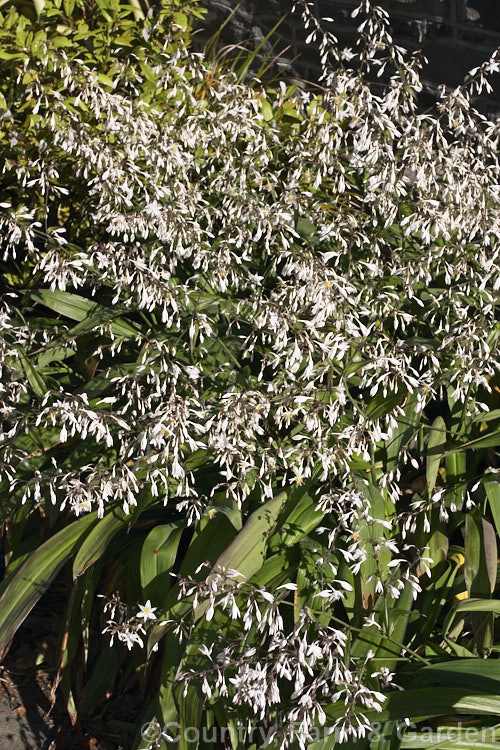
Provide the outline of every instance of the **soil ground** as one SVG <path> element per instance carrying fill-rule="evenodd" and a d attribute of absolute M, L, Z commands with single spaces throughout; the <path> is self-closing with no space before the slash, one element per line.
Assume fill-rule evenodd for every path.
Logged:
<path fill-rule="evenodd" d="M 4 662 L 0 666 L 0 750 L 129 750 L 135 730 L 134 720 L 136 716 L 140 719 L 143 708 L 138 694 L 111 695 L 103 710 L 96 711 L 91 717 L 72 725 L 60 687 L 57 692 L 55 702 L 51 702 L 51 691 L 54 674 L 53 665 L 57 663 L 57 637 L 60 627 L 60 614 L 55 614 L 49 606 L 42 611 L 33 610 L 16 634 Z"/>
<path fill-rule="evenodd" d="M 0 672 L 0 747 L 10 750 L 50 750 L 54 731 L 54 722 L 49 713 L 50 703 L 41 687 L 43 679 L 40 674 L 35 684 L 32 679 L 18 679 L 9 673 L 7 669 L 1 667 Z"/>
<path fill-rule="evenodd" d="M 83 731 L 79 726 L 73 727 L 65 710 L 57 703 L 51 708 L 50 694 L 51 684 L 50 676 L 42 670 L 30 674 L 20 675 L 13 673 L 5 666 L 0 666 L 0 750 L 118 750 L 125 750 L 116 743 L 98 739 L 87 731 Z M 106 727 L 101 725 L 96 733 L 100 737 L 106 734 Z"/>

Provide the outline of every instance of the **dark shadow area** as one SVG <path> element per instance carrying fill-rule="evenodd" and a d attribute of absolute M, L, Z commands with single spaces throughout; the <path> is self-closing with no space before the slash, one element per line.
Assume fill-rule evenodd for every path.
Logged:
<path fill-rule="evenodd" d="M 40 684 L 42 678 L 35 680 L 29 675 L 24 676 L 13 674 L 6 668 L 1 668 L 0 677 L 0 747 L 12 750 L 50 750 L 54 729 L 53 721 L 48 714 L 50 703 Z"/>

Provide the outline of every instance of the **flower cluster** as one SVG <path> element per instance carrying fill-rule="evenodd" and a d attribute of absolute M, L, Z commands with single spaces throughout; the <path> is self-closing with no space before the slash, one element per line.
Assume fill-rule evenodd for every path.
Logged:
<path fill-rule="evenodd" d="M 139 611 L 134 615 L 130 617 L 128 614 L 128 608 L 121 600 L 119 594 L 115 592 L 110 599 L 106 599 L 103 609 L 104 614 L 109 613 L 109 618 L 106 622 L 106 625 L 102 632 L 110 634 L 110 645 L 112 646 L 115 638 L 126 645 L 130 651 L 135 644 L 144 647 L 144 642 L 142 637 L 146 634 L 145 624 L 150 620 L 154 621 L 156 619 L 155 608 L 151 606 L 150 599 L 143 605 L 139 605 Z"/>
<path fill-rule="evenodd" d="M 386 667 L 378 674 L 371 673 L 371 687 L 366 684 L 370 660 L 375 654 L 371 652 L 360 662 L 349 657 L 350 638 L 342 628 L 322 625 L 318 613 L 309 607 L 301 610 L 291 630 L 286 629 L 280 607 L 286 606 L 289 592 L 297 592 L 296 584 L 283 584 L 272 593 L 263 586 L 256 587 L 243 582 L 238 571 L 212 571 L 203 581 L 185 580 L 181 582 L 180 596 L 194 596 L 193 611 L 195 621 L 204 610 L 205 619 L 210 623 L 215 612 L 227 612 L 231 620 L 241 623 L 242 636 L 229 645 L 225 639 L 200 645 L 194 657 L 177 676 L 178 689 L 187 697 L 192 683 L 199 684 L 201 691 L 209 701 L 230 697 L 233 705 L 242 707 L 249 720 L 254 717 L 267 724 L 267 737 L 281 741 L 285 746 L 295 738 L 304 749 L 314 727 L 325 723 L 326 715 L 322 705 L 327 697 L 329 702 L 340 702 L 344 708 L 342 715 L 331 724 L 332 731 L 339 728 L 340 738 L 363 737 L 371 726 L 363 711 L 371 710 L 380 711 L 385 698 L 377 688 L 373 678 L 378 678 L 384 688 L 392 681 L 392 675 Z M 257 645 L 249 645 L 249 631 L 259 635 L 251 641 Z M 173 620 L 169 625 L 175 629 Z"/>

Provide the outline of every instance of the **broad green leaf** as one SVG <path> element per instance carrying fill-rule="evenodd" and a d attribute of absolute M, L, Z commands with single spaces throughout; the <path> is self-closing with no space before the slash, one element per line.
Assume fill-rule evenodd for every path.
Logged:
<path fill-rule="evenodd" d="M 174 12 L 173 17 L 173 21 L 175 25 L 181 29 L 185 30 L 185 29 L 189 28 L 189 23 L 188 18 L 186 14 L 181 12 Z"/>
<path fill-rule="evenodd" d="M 180 750 L 189 750 L 198 747 L 198 742 L 195 735 L 192 740 L 193 734 L 188 732 L 188 728 L 199 728 L 204 706 L 204 698 L 196 688 L 190 685 L 185 697 L 182 688 L 178 690 L 176 696 L 179 713 L 180 725 L 179 735 L 180 739 L 178 746 Z"/>
<path fill-rule="evenodd" d="M 311 614 L 323 625 L 330 623 L 332 604 L 316 594 L 323 588 L 327 588 L 328 584 L 333 584 L 336 577 L 330 565 L 325 565 L 318 571 L 318 556 L 327 553 L 324 548 L 319 550 L 316 541 L 306 539 L 300 546 L 300 559 L 295 582 L 297 586 L 294 596 L 294 617 L 296 622 L 303 610 L 310 610 Z M 332 565 L 337 562 L 334 558 L 330 558 Z M 321 585 L 318 584 L 318 577 L 321 577 Z"/>
<path fill-rule="evenodd" d="M 263 116 L 265 121 L 268 122 L 272 121 L 273 117 L 273 111 L 272 106 L 269 101 L 265 98 L 261 98 L 260 105 L 261 112 Z"/>
<path fill-rule="evenodd" d="M 219 556 L 214 567 L 218 569 L 236 569 L 244 579 L 249 579 L 261 568 L 264 563 L 269 537 L 277 523 L 279 514 L 287 498 L 287 494 L 283 492 L 266 502 L 251 515 L 239 533 L 223 553 Z"/>
<path fill-rule="evenodd" d="M 317 230 L 314 224 L 307 219 L 303 217 L 299 217 L 296 225 L 296 229 L 301 235 L 305 237 L 309 237 L 314 234 Z"/>
<path fill-rule="evenodd" d="M 464 688 L 473 692 L 500 694 L 500 661 L 491 659 L 486 662 L 480 658 L 470 658 L 449 661 L 424 667 L 417 672 L 418 676 L 430 681 L 453 686 L 459 685 Z"/>
<path fill-rule="evenodd" d="M 299 120 L 303 119 L 301 114 L 297 111 L 297 109 L 291 106 L 284 106 L 282 112 L 282 116 L 285 117 L 289 117 L 293 119 Z"/>
<path fill-rule="evenodd" d="M 287 494 L 283 492 L 265 503 L 255 511 L 251 515 L 241 530 L 225 550 L 219 555 L 212 569 L 219 571 L 228 570 L 238 571 L 240 580 L 248 580 L 261 569 L 265 561 L 268 540 L 277 522 L 279 513 L 286 501 Z M 195 621 L 203 616 L 208 606 L 207 601 L 199 604 L 194 613 Z M 180 602 L 181 607 L 184 602 Z"/>
<path fill-rule="evenodd" d="M 24 54 L 22 53 L 10 53 L 6 51 L 0 49 L 0 59 L 7 60 L 20 60 L 24 59 Z"/>
<path fill-rule="evenodd" d="M 375 750 L 399 750 L 401 742 L 401 737 L 405 728 L 401 726 L 401 722 L 386 722 L 382 727 L 380 732 L 374 732 L 374 738 L 370 744 L 369 747 Z"/>
<path fill-rule="evenodd" d="M 207 514 L 210 518 L 215 513 L 222 513 L 226 516 L 237 531 L 240 531 L 242 527 L 242 514 L 241 510 L 234 499 L 221 492 L 217 493 L 213 496 L 211 505 L 207 507 Z M 204 449 L 197 452 L 199 456 L 199 466 L 207 461 L 207 453 Z M 193 461 L 194 455 L 192 453 L 189 463 L 189 469 L 196 468 Z"/>
<path fill-rule="evenodd" d="M 75 354 L 75 350 L 69 347 L 63 346 L 51 346 L 39 354 L 37 360 L 37 364 L 40 369 L 54 362 L 63 361 Z"/>
<path fill-rule="evenodd" d="M 32 553 L 14 575 L 0 597 L 0 661 L 8 651 L 12 639 L 18 628 L 53 580 L 64 563 L 70 558 L 81 541 L 88 533 L 97 520 L 97 513 L 94 512 L 72 522 L 68 526 L 51 537 Z"/>
<path fill-rule="evenodd" d="M 427 731 L 417 732 L 408 732 L 403 738 L 400 745 L 401 750 L 498 750 L 500 744 L 492 739 L 491 741 L 484 741 L 475 738 L 482 736 L 480 727 L 472 726 L 468 734 L 468 727 L 459 732 L 458 728 L 452 725 L 448 728 L 444 727 L 442 732 L 431 732 Z M 487 730 L 483 733 L 487 736 L 492 733 Z M 460 739 L 460 735 L 464 735 L 464 739 Z"/>
<path fill-rule="evenodd" d="M 367 613 L 373 608 L 376 598 L 376 582 L 379 577 L 383 582 L 391 572 L 388 565 L 391 559 L 391 550 L 379 542 L 387 538 L 388 534 L 387 529 L 376 520 L 385 521 L 393 508 L 386 507 L 386 501 L 378 489 L 372 484 L 367 485 L 360 483 L 360 489 L 370 502 L 370 509 L 369 514 L 375 521 L 369 522 L 362 518 L 356 531 L 360 542 L 366 550 L 366 559 L 361 565 L 359 574 L 362 594 L 362 606 Z"/>
<path fill-rule="evenodd" d="M 138 331 L 136 327 L 126 321 L 117 318 L 117 313 L 111 308 L 107 308 L 78 295 L 67 292 L 44 290 L 31 293 L 31 299 L 73 320 L 82 321 L 85 325 L 79 330 L 78 326 L 72 331 L 72 335 L 85 332 L 90 325 L 89 331 L 100 326 L 110 324 L 112 333 L 117 336 L 134 337 L 138 335 Z"/>
<path fill-rule="evenodd" d="M 58 35 L 51 39 L 51 43 L 54 47 L 59 48 L 64 48 L 71 47 L 73 43 L 72 40 L 67 37 L 62 35 Z"/>
<path fill-rule="evenodd" d="M 398 658 L 404 650 L 404 641 L 410 613 L 413 603 L 412 589 L 408 581 L 397 600 L 384 594 L 378 598 L 373 612 L 373 616 L 378 625 L 372 625 L 363 627 L 353 642 L 351 649 L 351 656 L 358 659 L 366 658 L 369 651 L 373 652 L 373 660 L 375 664 L 380 659 L 380 666 L 386 667 L 391 671 L 395 668 Z M 386 610 L 389 614 L 387 630 L 385 633 L 383 626 Z"/>
<path fill-rule="evenodd" d="M 186 648 L 186 644 L 181 644 L 176 636 L 172 635 L 167 641 L 163 657 L 160 684 L 158 695 L 158 705 L 161 722 L 161 726 L 164 726 L 170 722 L 178 720 L 178 709 L 172 689 L 178 668 Z"/>
<path fill-rule="evenodd" d="M 489 504 L 495 525 L 497 535 L 500 536 L 500 484 L 497 479 L 484 477 L 483 484 Z"/>
<path fill-rule="evenodd" d="M 500 614 L 500 600 L 492 599 L 469 598 L 462 601 L 457 604 L 453 612 L 461 612 L 465 611 L 474 612 L 491 612 L 495 614 Z"/>
<path fill-rule="evenodd" d="M 76 653 L 85 626 L 82 620 L 82 612 L 81 605 L 83 597 L 89 588 L 93 594 L 95 588 L 92 578 L 93 571 L 88 571 L 80 583 L 72 586 L 59 633 L 57 671 L 52 681 L 51 693 L 52 699 L 55 699 L 56 691 L 59 684 L 65 678 L 67 670 Z M 72 697 L 68 694 L 67 699 L 72 701 Z"/>
<path fill-rule="evenodd" d="M 407 718 L 414 721 L 422 721 L 433 717 L 469 714 L 491 716 L 500 716 L 500 695 L 488 694 L 475 694 L 462 688 L 446 687 L 411 689 L 389 693 L 380 713 L 375 711 L 365 711 L 366 715 L 372 720 L 397 720 Z M 345 707 L 343 703 L 325 707 L 327 720 L 336 718 L 345 714 Z"/>
<path fill-rule="evenodd" d="M 80 615 L 81 619 L 80 626 L 83 645 L 83 662 L 86 669 L 88 663 L 90 640 L 90 621 L 93 608 L 97 601 L 95 597 L 95 593 L 100 573 L 100 564 L 88 570 L 85 574 L 85 579 L 83 587 Z"/>
<path fill-rule="evenodd" d="M 106 75 L 102 73 L 97 73 L 99 82 L 105 86 L 113 87 L 113 79 Z"/>
<path fill-rule="evenodd" d="M 489 421 L 493 421 L 500 418 L 500 409 L 494 409 L 487 412 L 482 412 L 472 417 L 471 422 L 476 423 L 481 423 Z"/>
<path fill-rule="evenodd" d="M 99 657 L 94 663 L 87 681 L 79 693 L 77 706 L 79 714 L 83 716 L 88 715 L 95 704 L 101 701 L 107 693 L 112 691 L 121 659 L 115 647 L 111 647 L 108 643 L 107 648 L 101 649 Z"/>
<path fill-rule="evenodd" d="M 491 524 L 482 517 L 480 512 L 477 508 L 466 514 L 465 531 L 465 563 L 464 572 L 468 591 L 471 597 L 488 597 L 493 591 L 496 583 L 497 563 L 497 549 L 495 533 Z"/>
<path fill-rule="evenodd" d="M 445 459 L 446 475 L 446 485 L 450 492 L 451 497 L 447 498 L 447 506 L 450 507 L 452 500 L 457 508 L 461 509 L 466 487 L 467 471 L 466 451 L 456 451 L 456 452 L 446 455 Z"/>
<path fill-rule="evenodd" d="M 185 554 L 181 567 L 181 576 L 193 575 L 198 567 L 205 562 L 214 563 L 217 558 L 227 547 L 235 537 L 236 531 L 234 527 L 225 514 L 219 513 L 212 518 L 203 519 L 198 532 L 193 538 L 189 547 Z"/>
<path fill-rule="evenodd" d="M 437 621 L 442 617 L 442 612 L 451 590 L 458 572 L 458 566 L 452 565 L 446 567 L 443 573 L 434 584 L 432 589 L 425 592 L 418 597 L 417 603 L 420 620 L 417 627 L 417 642 L 420 644 L 428 643 L 429 639 Z"/>
<path fill-rule="evenodd" d="M 189 665 L 190 655 L 195 657 L 199 654 L 200 642 L 196 637 L 187 646 L 182 660 L 179 665 L 177 677 L 178 681 L 174 696 L 178 711 L 180 727 L 179 732 L 180 737 L 179 750 L 188 750 L 198 747 L 196 736 L 190 741 L 190 736 L 187 730 L 191 727 L 198 729 L 201 721 L 205 700 L 199 685 L 195 682 L 186 684 L 179 678 Z M 205 644 L 209 646 L 216 636 L 216 628 L 214 634 L 208 633 L 200 640 Z M 200 623 L 204 629 L 209 631 L 214 629 L 214 622 L 207 628 L 208 623 Z"/>
<path fill-rule="evenodd" d="M 487 716 L 500 716 L 500 696 L 488 694 L 472 694 L 468 691 L 460 688 L 446 687 L 423 689 L 411 689 L 400 691 L 395 691 L 388 694 L 380 712 L 368 709 L 360 709 L 354 712 L 360 714 L 373 724 L 388 721 L 403 721 L 407 719 L 413 722 L 418 722 L 439 717 L 470 715 Z M 342 700 L 337 703 L 325 707 L 326 719 L 326 726 L 331 726 L 335 721 L 344 717 L 346 710 Z M 332 734 L 319 741 L 308 745 L 308 750 L 342 750 L 346 746 L 336 744 L 336 736 Z"/>
<path fill-rule="evenodd" d="M 316 509 L 317 501 L 309 492 L 305 492 L 301 495 L 299 495 L 291 511 L 286 516 L 284 521 L 270 540 L 270 549 L 275 550 L 283 545 L 288 546 L 294 545 L 318 526 L 324 516 L 323 512 Z M 288 507 L 284 507 L 285 514 Z"/>
<path fill-rule="evenodd" d="M 63 695 L 66 707 L 72 726 L 76 724 L 78 716 L 77 708 L 75 702 L 71 685 L 71 676 L 69 672 L 66 672 L 62 678 L 60 688 Z"/>
<path fill-rule="evenodd" d="M 143 543 L 140 560 L 140 579 L 145 599 L 152 599 L 156 602 L 164 603 L 169 587 L 169 574 L 175 561 L 180 540 L 185 524 L 178 522 L 156 526 L 150 532 Z"/>
<path fill-rule="evenodd" d="M 498 429 L 474 439 L 468 441 L 456 446 L 446 453 L 451 453 L 457 450 L 488 448 L 496 448 L 500 446 L 500 431 Z"/>
<path fill-rule="evenodd" d="M 123 46 L 132 46 L 133 38 L 133 36 L 129 34 L 123 34 L 125 35 L 121 35 L 114 38 L 114 42 L 115 44 L 119 44 Z"/>
<path fill-rule="evenodd" d="M 463 612 L 475 613 L 480 612 L 496 614 L 500 614 L 500 600 L 472 598 L 467 598 L 456 605 L 453 610 L 449 612 L 443 625 L 443 638 L 447 636 L 456 615 Z"/>
<path fill-rule="evenodd" d="M 385 447 L 387 458 L 388 470 L 397 464 L 402 446 L 410 441 L 417 429 L 419 421 L 419 415 L 415 413 L 416 397 L 414 396 L 409 398 L 408 402 L 404 408 L 402 417 L 398 422 L 390 438 L 385 441 Z"/>
<path fill-rule="evenodd" d="M 431 533 L 429 537 L 429 543 L 427 547 L 424 551 L 424 555 L 428 556 L 432 561 L 429 565 L 430 569 L 447 558 L 449 544 L 449 540 L 445 529 L 442 530 L 436 530 Z"/>
<path fill-rule="evenodd" d="M 335 750 L 367 750 L 372 747 L 375 750 L 376 746 L 374 744 L 370 745 L 370 736 L 368 735 L 363 738 L 354 739 L 351 737 L 342 741 L 336 739 L 338 736 L 338 732 L 330 735 L 325 733 L 325 737 L 316 742 L 308 743 L 307 746 L 307 750 L 322 750 L 322 748 L 335 748 Z M 269 746 L 270 750 L 277 750 L 281 746 L 277 743 L 274 743 Z"/>
<path fill-rule="evenodd" d="M 247 741 L 248 735 L 240 723 L 238 727 L 238 718 L 231 715 L 231 707 L 225 705 L 224 701 L 218 700 L 213 707 L 213 712 L 219 727 L 227 727 L 229 731 L 229 735 L 231 746 L 233 750 L 257 750 L 255 744 L 249 747 Z M 205 750 L 209 750 L 208 749 L 205 744 Z"/>
<path fill-rule="evenodd" d="M 395 668 L 397 663 L 397 659 L 404 650 L 403 646 L 409 618 L 413 603 L 413 591 L 411 586 L 407 581 L 398 599 L 389 598 L 389 624 L 387 637 L 382 637 L 375 653 L 375 659 L 381 659 L 381 665 L 386 667 L 392 672 Z"/>
<path fill-rule="evenodd" d="M 43 398 L 46 394 L 48 389 L 43 379 L 30 361 L 25 351 L 20 347 L 18 347 L 20 361 L 27 378 L 34 392 L 39 398 Z"/>
<path fill-rule="evenodd" d="M 436 504 L 430 508 L 426 515 L 430 527 L 430 531 L 426 529 L 424 516 L 423 515 L 416 519 L 416 528 L 414 542 L 422 551 L 423 557 L 430 558 L 431 562 L 426 562 L 425 566 L 420 563 L 417 569 L 417 575 L 425 575 L 426 565 L 432 570 L 435 566 L 446 560 L 448 552 L 449 544 L 448 533 L 446 524 L 440 517 L 440 509 Z"/>
<path fill-rule="evenodd" d="M 426 465 L 427 488 L 430 497 L 435 487 L 437 477 L 442 456 L 444 455 L 444 446 L 446 442 L 446 425 L 442 417 L 437 417 L 434 421 L 429 432 Z"/>
<path fill-rule="evenodd" d="M 495 587 L 497 568 L 497 547 L 495 533 L 491 524 L 483 518 L 478 508 L 474 508 L 466 515 L 465 530 L 465 557 L 464 574 L 468 592 L 471 597 L 490 597 Z M 493 641 L 493 615 L 489 613 L 471 615 L 474 650 L 476 649 L 481 653 L 488 653 Z"/>
<path fill-rule="evenodd" d="M 264 586 L 269 588 L 273 588 L 287 582 L 292 580 L 294 573 L 298 566 L 300 559 L 300 547 L 296 544 L 294 547 L 282 551 L 276 554 L 268 555 L 260 570 L 252 577 L 252 583 L 258 586 Z"/>
<path fill-rule="evenodd" d="M 385 394 L 381 391 L 380 391 L 374 396 L 372 398 L 365 408 L 365 415 L 371 419 L 379 419 L 395 409 L 394 408 L 403 402 L 406 396 L 406 391 L 402 390 L 395 393 Z"/>
<path fill-rule="evenodd" d="M 125 529 L 131 522 L 131 516 L 125 514 L 120 508 L 115 508 L 101 519 L 97 525 L 91 531 L 78 551 L 73 564 L 73 579 L 75 580 L 100 558 L 104 553 L 113 537 L 121 530 Z"/>
<path fill-rule="evenodd" d="M 224 514 L 218 514 L 211 519 L 205 519 L 205 525 L 200 527 L 200 531 L 193 539 L 183 559 L 180 572 L 181 576 L 192 576 L 200 578 L 207 575 L 208 571 L 205 567 L 200 572 L 196 573 L 199 566 L 206 562 L 213 565 L 234 538 L 235 534 L 235 529 Z M 190 611 L 191 603 L 183 601 L 178 601 L 179 586 L 175 584 L 170 591 L 165 606 L 165 617 L 183 617 Z M 148 642 L 148 651 L 161 639 L 167 627 L 158 623 L 151 630 Z"/>
<path fill-rule="evenodd" d="M 444 641 L 449 648 L 451 654 L 457 657 L 462 658 L 477 658 L 472 651 L 463 646 L 458 644 L 454 641 L 445 636 Z"/>

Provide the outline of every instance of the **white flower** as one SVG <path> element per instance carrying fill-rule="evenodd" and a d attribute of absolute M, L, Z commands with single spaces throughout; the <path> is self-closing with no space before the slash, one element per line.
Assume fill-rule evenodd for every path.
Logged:
<path fill-rule="evenodd" d="M 352 48 L 348 47 L 344 47 L 341 53 L 342 60 L 349 61 L 355 57 L 356 55 L 352 50 Z"/>
<path fill-rule="evenodd" d="M 157 608 L 151 606 L 151 601 L 147 599 L 147 602 L 143 605 L 139 605 L 139 611 L 136 616 L 143 619 L 144 621 L 151 620 L 156 620 L 156 615 L 154 614 Z"/>

